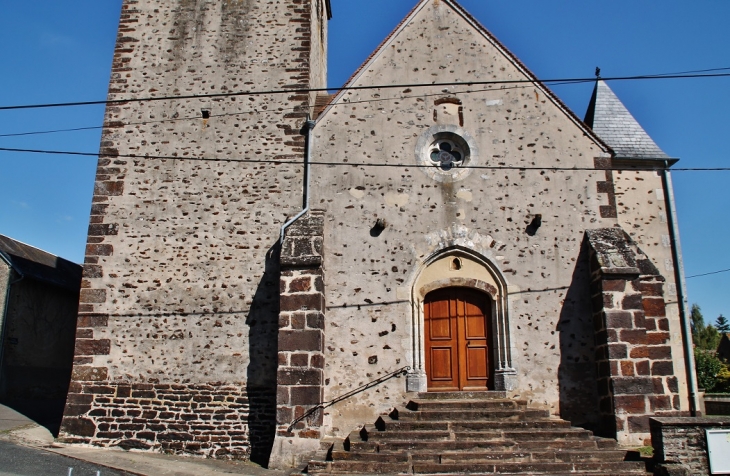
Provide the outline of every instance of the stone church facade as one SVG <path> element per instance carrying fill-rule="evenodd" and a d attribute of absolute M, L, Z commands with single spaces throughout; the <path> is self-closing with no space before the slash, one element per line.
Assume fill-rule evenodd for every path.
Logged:
<path fill-rule="evenodd" d="M 332 12 L 327 0 L 124 0 L 108 99 L 150 97 L 151 101 L 110 103 L 106 112 L 84 268 L 73 375 L 61 434 L 69 442 L 291 463 L 327 436 L 342 436 L 406 400 L 411 392 L 499 390 L 627 445 L 642 445 L 649 436 L 649 416 L 690 414 L 695 396 L 688 368 L 682 313 L 681 259 L 671 203 L 671 181 L 664 169 L 675 162 L 655 145 L 603 81 L 598 80 L 587 116 L 582 121 L 454 0 L 422 0 L 336 95 L 326 95 L 327 24 Z M 304 412 L 396 371 L 404 373 L 320 411 Z M 414 86 L 456 82 L 456 86 Z"/>

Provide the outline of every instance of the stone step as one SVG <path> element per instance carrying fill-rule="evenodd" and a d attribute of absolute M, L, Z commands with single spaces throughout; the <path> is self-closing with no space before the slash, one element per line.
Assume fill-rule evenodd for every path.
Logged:
<path fill-rule="evenodd" d="M 436 463 L 440 464 L 468 462 L 473 463 L 486 463 L 502 461 L 519 462 L 623 462 L 627 452 L 621 450 L 599 451 L 580 451 L 576 450 L 556 451 L 471 451 L 467 452 L 449 451 L 437 453 L 427 452 L 360 453 L 349 451 L 343 451 L 333 450 L 330 455 L 332 461 L 362 461 L 396 463 L 408 462 L 409 458 L 415 463 Z"/>
<path fill-rule="evenodd" d="M 647 475 L 644 462 L 598 463 L 497 463 L 479 464 L 475 463 L 455 464 L 399 463 L 349 462 L 311 462 L 307 474 L 316 474 L 322 476 L 333 474 L 357 474 L 362 476 L 381 474 L 408 474 L 437 475 L 444 476 L 453 474 L 486 475 L 549 475 L 553 476 L 570 475 L 614 476 Z"/>
<path fill-rule="evenodd" d="M 418 393 L 418 399 L 426 399 L 437 400 L 442 399 L 453 400 L 457 399 L 476 400 L 480 400 L 503 399 L 507 398 L 506 392 L 502 391 L 468 391 L 464 392 L 424 392 Z"/>
<path fill-rule="evenodd" d="M 351 452 L 389 453 L 406 451 L 415 452 L 430 452 L 435 453 L 451 451 L 505 450 L 508 449 L 515 449 L 516 445 L 514 442 L 501 440 L 495 441 L 440 441 L 386 440 L 371 441 L 350 441 L 349 446 Z"/>
<path fill-rule="evenodd" d="M 409 473 L 411 470 L 411 464 L 407 462 L 391 463 L 386 462 L 360 461 L 330 461 L 318 462 L 314 461 L 309 463 L 307 470 L 309 474 L 320 474 L 324 473 L 341 474 L 347 474 L 351 473 L 360 474 L 364 473 L 383 474 Z"/>
<path fill-rule="evenodd" d="M 427 451 L 431 452 L 448 451 L 473 451 L 481 449 L 509 449 L 519 451 L 552 450 L 599 450 L 598 446 L 595 440 L 535 440 L 518 442 L 511 440 L 498 439 L 490 440 L 473 440 L 469 439 L 453 440 L 403 440 L 374 439 L 366 441 L 350 441 L 350 451 L 377 452 L 398 452 L 402 451 L 419 452 Z"/>
<path fill-rule="evenodd" d="M 391 463 L 401 463 L 409 461 L 410 455 L 406 452 L 393 452 L 389 453 L 383 452 L 382 453 L 345 451 L 341 451 L 333 450 L 331 453 L 331 461 L 375 461 Z M 438 462 L 438 460 L 429 459 L 426 461 Z"/>
<path fill-rule="evenodd" d="M 644 462 L 588 462 L 566 463 L 549 463 L 545 462 L 531 463 L 518 462 L 514 463 L 505 462 L 489 463 L 474 463 L 468 462 L 441 464 L 413 462 L 413 472 L 417 474 L 427 473 L 431 474 L 448 473 L 467 473 L 472 474 L 476 473 L 497 474 L 552 474 L 560 473 L 575 474 L 589 474 L 597 472 L 620 474 L 646 474 L 646 468 Z"/>
<path fill-rule="evenodd" d="M 598 437 L 594 436 L 593 438 L 596 443 L 597 447 L 602 450 L 609 449 L 618 449 L 619 447 L 617 442 L 615 439 Z"/>
<path fill-rule="evenodd" d="M 514 447 L 522 451 L 549 450 L 593 450 L 597 451 L 601 448 L 595 439 L 580 439 L 572 440 L 568 439 L 562 440 L 545 440 L 537 439 L 535 440 L 527 440 L 516 442 Z"/>
<path fill-rule="evenodd" d="M 621 450 L 595 451 L 568 450 L 562 451 L 522 451 L 480 451 L 458 452 L 445 452 L 437 454 L 429 453 L 414 453 L 410 456 L 414 462 L 449 463 L 474 462 L 481 462 L 485 463 L 497 461 L 526 462 L 623 462 L 627 452 Z"/>
<path fill-rule="evenodd" d="M 502 430 L 498 429 L 486 431 L 457 431 L 441 430 L 437 431 L 429 430 L 405 431 L 380 431 L 373 425 L 367 425 L 358 432 L 351 433 L 350 442 L 358 438 L 366 441 L 377 440 L 404 440 L 423 441 L 446 440 L 508 440 L 517 442 L 538 440 L 543 441 L 548 440 L 552 441 L 573 440 L 590 440 L 593 436 L 591 432 L 577 428 L 530 430 Z"/>
<path fill-rule="evenodd" d="M 564 429 L 541 429 L 538 431 L 525 429 L 519 430 L 504 430 L 474 431 L 454 432 L 455 439 L 460 440 L 471 440 L 501 438 L 518 442 L 540 440 L 590 440 L 593 436 L 592 432 L 586 430 L 574 428 L 566 428 Z"/>
<path fill-rule="evenodd" d="M 479 410 L 465 410 L 451 411 L 447 410 L 423 411 L 415 411 L 395 408 L 390 415 L 392 419 L 401 420 L 436 421 L 453 420 L 467 421 L 486 420 L 507 420 L 518 421 L 546 419 L 550 417 L 549 411 L 545 410 L 529 409 L 521 409 Z"/>
<path fill-rule="evenodd" d="M 470 396 L 446 392 L 441 394 L 425 393 L 411 400 L 405 408 L 396 408 L 387 416 L 381 416 L 376 422 L 351 433 L 346 439 L 333 442 L 325 461 L 311 462 L 308 468 L 309 474 L 325 475 L 366 474 L 477 475 L 569 475 L 612 476 L 647 475 L 644 462 L 626 461 L 626 451 L 619 448 L 615 440 L 595 437 L 590 431 L 571 427 L 569 422 L 550 416 L 549 411 L 532 409 L 523 400 L 507 400 L 500 392 L 467 392 Z"/>
<path fill-rule="evenodd" d="M 448 440 L 452 439 L 452 432 L 445 430 L 437 430 L 397 431 L 380 431 L 373 425 L 367 425 L 357 433 L 361 439 L 368 441 L 374 439 L 380 440 L 384 439 L 391 440 L 409 440 L 409 439 L 422 441 L 426 440 L 430 441 L 435 440 Z M 352 433 L 350 436 L 352 442 Z"/>
<path fill-rule="evenodd" d="M 374 426 L 380 431 L 417 431 L 422 430 L 439 431 L 444 431 L 448 430 L 458 432 L 465 431 L 525 429 L 541 429 L 546 428 L 550 429 L 565 428 L 570 428 L 570 422 L 558 419 L 546 420 L 522 421 L 506 421 L 494 420 L 472 421 L 411 421 L 395 420 L 386 416 L 387 417 L 379 417 Z"/>
<path fill-rule="evenodd" d="M 406 408 L 413 411 L 422 410 L 436 410 L 440 411 L 449 410 L 496 410 L 523 409 L 527 407 L 527 402 L 523 400 L 497 399 L 483 400 L 453 399 L 412 399 L 407 403 Z"/>
<path fill-rule="evenodd" d="M 593 476 L 633 476 L 637 475 L 648 476 L 653 476 L 653 474 L 643 471 L 636 471 L 634 468 L 627 471 L 616 472 L 608 471 L 592 471 L 562 472 L 540 473 L 528 472 L 506 473 L 482 472 L 468 472 L 469 476 L 495 476 L 495 474 L 514 476 L 528 476 L 536 474 L 540 474 L 552 476 L 574 476 L 582 474 Z M 374 476 L 382 476 L 383 473 L 372 473 L 360 472 L 356 473 L 347 471 L 335 472 L 322 472 L 318 471 L 315 473 L 309 473 L 321 476 L 339 476 L 343 475 Z M 422 476 L 464 476 L 464 472 L 438 472 L 436 473 L 416 473 Z M 397 474 L 405 476 L 415 474 L 403 472 Z M 302 474 L 292 473 L 298 476 L 306 476 L 306 474 Z"/>

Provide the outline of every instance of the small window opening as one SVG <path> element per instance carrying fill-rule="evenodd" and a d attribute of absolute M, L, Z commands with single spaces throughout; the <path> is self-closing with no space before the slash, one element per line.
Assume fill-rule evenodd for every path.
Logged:
<path fill-rule="evenodd" d="M 452 271 L 456 271 L 461 270 L 462 266 L 462 263 L 460 259 L 458 258 L 453 258 L 450 268 Z"/>

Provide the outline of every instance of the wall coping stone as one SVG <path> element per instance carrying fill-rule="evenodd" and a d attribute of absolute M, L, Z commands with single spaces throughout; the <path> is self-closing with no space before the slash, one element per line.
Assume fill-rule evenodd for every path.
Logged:
<path fill-rule="evenodd" d="M 601 272 L 605 274 L 614 275 L 639 276 L 640 272 L 639 268 L 633 267 L 602 267 Z"/>
<path fill-rule="evenodd" d="M 725 402 L 730 401 L 730 394 L 704 394 L 704 400 L 716 401 L 720 401 Z"/>
<path fill-rule="evenodd" d="M 669 426 L 696 427 L 710 427 L 715 426 L 730 427 L 730 417 L 654 417 L 650 419 L 650 425 Z"/>

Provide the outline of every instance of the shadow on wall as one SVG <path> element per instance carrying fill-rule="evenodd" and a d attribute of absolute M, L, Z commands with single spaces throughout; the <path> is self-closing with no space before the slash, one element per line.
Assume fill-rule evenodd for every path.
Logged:
<path fill-rule="evenodd" d="M 54 436 L 58 435 L 70 381 L 74 352 L 78 298 L 78 289 L 74 292 L 52 286 L 28 277 L 11 287 L 5 330 L 2 364 L 0 375 L 0 402 L 23 414 L 49 430 Z"/>
<path fill-rule="evenodd" d="M 572 425 L 593 431 L 597 430 L 599 425 L 599 410 L 595 356 L 594 330 L 591 303 L 589 250 L 587 242 L 584 238 L 573 274 L 571 283 L 565 297 L 556 329 L 560 336 L 561 361 L 558 374 L 560 390 L 560 414 L 563 419 L 570 421 Z"/>
<path fill-rule="evenodd" d="M 276 428 L 276 402 L 278 355 L 279 299 L 280 265 L 280 242 L 279 241 L 267 251 L 265 263 L 265 270 L 254 295 L 249 315 L 246 322 L 249 327 L 249 365 L 247 371 L 247 389 L 250 408 L 248 422 L 251 451 L 250 460 L 264 467 L 268 465 L 269 457 L 273 446 Z"/>

